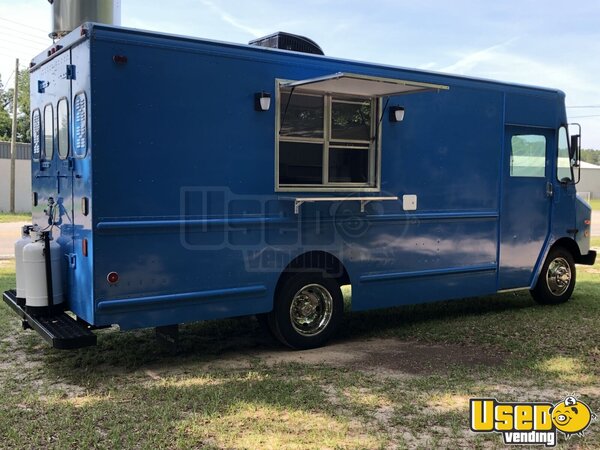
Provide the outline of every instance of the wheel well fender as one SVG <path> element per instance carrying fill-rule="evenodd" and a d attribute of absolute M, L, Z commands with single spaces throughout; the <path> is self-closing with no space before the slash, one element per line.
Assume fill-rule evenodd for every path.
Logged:
<path fill-rule="evenodd" d="M 275 293 L 279 292 L 281 287 L 287 278 L 295 273 L 313 270 L 324 271 L 330 277 L 336 280 L 340 286 L 351 284 L 350 277 L 342 262 L 335 256 L 330 253 L 322 251 L 311 251 L 302 254 L 293 259 L 286 267 L 281 274 L 276 286 Z"/>
<path fill-rule="evenodd" d="M 574 259 L 577 264 L 582 256 L 579 247 L 575 241 L 570 238 L 564 237 L 560 239 L 553 243 L 550 249 L 551 250 L 557 247 L 561 247 L 570 252 Z"/>
<path fill-rule="evenodd" d="M 564 237 L 557 240 L 550 245 L 545 253 L 543 259 L 539 263 L 537 267 L 531 284 L 530 289 L 533 289 L 536 285 L 542 270 L 544 264 L 549 253 L 554 249 L 560 247 L 570 252 L 574 259 L 575 263 L 580 263 L 582 256 L 579 247 L 575 241 L 571 238 L 567 237 Z"/>

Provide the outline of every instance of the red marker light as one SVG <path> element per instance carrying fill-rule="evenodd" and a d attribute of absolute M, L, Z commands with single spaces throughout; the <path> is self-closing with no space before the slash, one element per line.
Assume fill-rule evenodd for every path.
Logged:
<path fill-rule="evenodd" d="M 88 255 L 88 241 L 85 237 L 82 241 L 82 253 L 84 257 L 87 257 Z"/>
<path fill-rule="evenodd" d="M 592 220 L 588 219 L 584 221 L 584 224 L 587 225 L 591 225 L 591 221 Z"/>
<path fill-rule="evenodd" d="M 112 272 L 107 275 L 107 280 L 110 284 L 114 284 L 118 282 L 119 281 L 119 277 L 118 273 L 114 272 Z"/>
<path fill-rule="evenodd" d="M 128 60 L 127 56 L 121 55 L 114 55 L 113 58 L 114 63 L 119 64 L 125 64 L 129 61 Z"/>

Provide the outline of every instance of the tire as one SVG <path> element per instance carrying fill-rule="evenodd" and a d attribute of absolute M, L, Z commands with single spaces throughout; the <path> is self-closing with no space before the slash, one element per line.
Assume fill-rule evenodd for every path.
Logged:
<path fill-rule="evenodd" d="M 312 270 L 311 271 L 295 273 L 287 277 L 276 295 L 274 309 L 268 316 L 268 322 L 274 336 L 282 343 L 294 349 L 308 349 L 322 346 L 333 336 L 341 321 L 343 313 L 343 299 L 340 287 L 336 280 L 328 276 L 325 272 Z"/>
<path fill-rule="evenodd" d="M 279 339 L 275 334 L 272 329 L 269 323 L 269 313 L 264 313 L 260 314 L 256 314 L 255 316 L 260 327 L 267 336 L 271 339 L 278 341 Z"/>
<path fill-rule="evenodd" d="M 576 284 L 576 268 L 573 256 L 570 252 L 561 247 L 556 247 L 550 251 L 542 268 L 539 278 L 535 287 L 531 292 L 532 296 L 537 303 L 545 305 L 554 305 L 566 302 L 571 296 Z"/>

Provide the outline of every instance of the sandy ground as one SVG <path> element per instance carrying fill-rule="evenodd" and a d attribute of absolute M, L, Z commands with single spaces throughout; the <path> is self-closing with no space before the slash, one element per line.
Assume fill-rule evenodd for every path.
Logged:
<path fill-rule="evenodd" d="M 436 373 L 445 373 L 451 366 L 462 365 L 469 367 L 486 366 L 501 366 L 504 362 L 506 355 L 496 350 L 492 351 L 478 346 L 465 346 L 448 344 L 442 345 L 405 341 L 394 338 L 374 338 L 374 339 L 333 342 L 322 348 L 300 351 L 292 351 L 283 347 L 269 348 L 271 342 L 261 343 L 266 347 L 253 350 L 240 352 L 234 351 L 219 355 L 217 359 L 206 363 L 206 369 L 249 369 L 253 361 L 259 360 L 268 365 L 275 365 L 283 363 L 297 363 L 311 365 L 324 365 L 349 368 L 377 375 L 392 377 L 402 377 Z"/>
<path fill-rule="evenodd" d="M 15 241 L 19 239 L 21 235 L 21 230 L 22 226 L 26 225 L 26 222 L 16 222 L 14 223 L 0 223 L 0 259 L 12 259 L 14 256 L 14 245 Z"/>

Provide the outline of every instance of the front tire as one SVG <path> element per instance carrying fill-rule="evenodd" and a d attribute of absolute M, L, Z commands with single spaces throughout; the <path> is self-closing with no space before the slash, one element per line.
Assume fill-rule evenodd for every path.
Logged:
<path fill-rule="evenodd" d="M 546 305 L 553 305 L 566 302 L 571 296 L 575 287 L 576 279 L 576 268 L 573 256 L 570 252 L 560 246 L 550 251 L 542 268 L 539 278 L 535 287 L 531 292 L 532 296 L 536 302 Z"/>
<path fill-rule="evenodd" d="M 312 270 L 289 275 L 283 283 L 276 296 L 274 309 L 268 316 L 269 325 L 275 336 L 284 344 L 295 349 L 306 349 L 319 347 L 323 345 L 333 336 L 341 321 L 343 310 L 343 299 L 339 284 L 325 272 Z"/>

